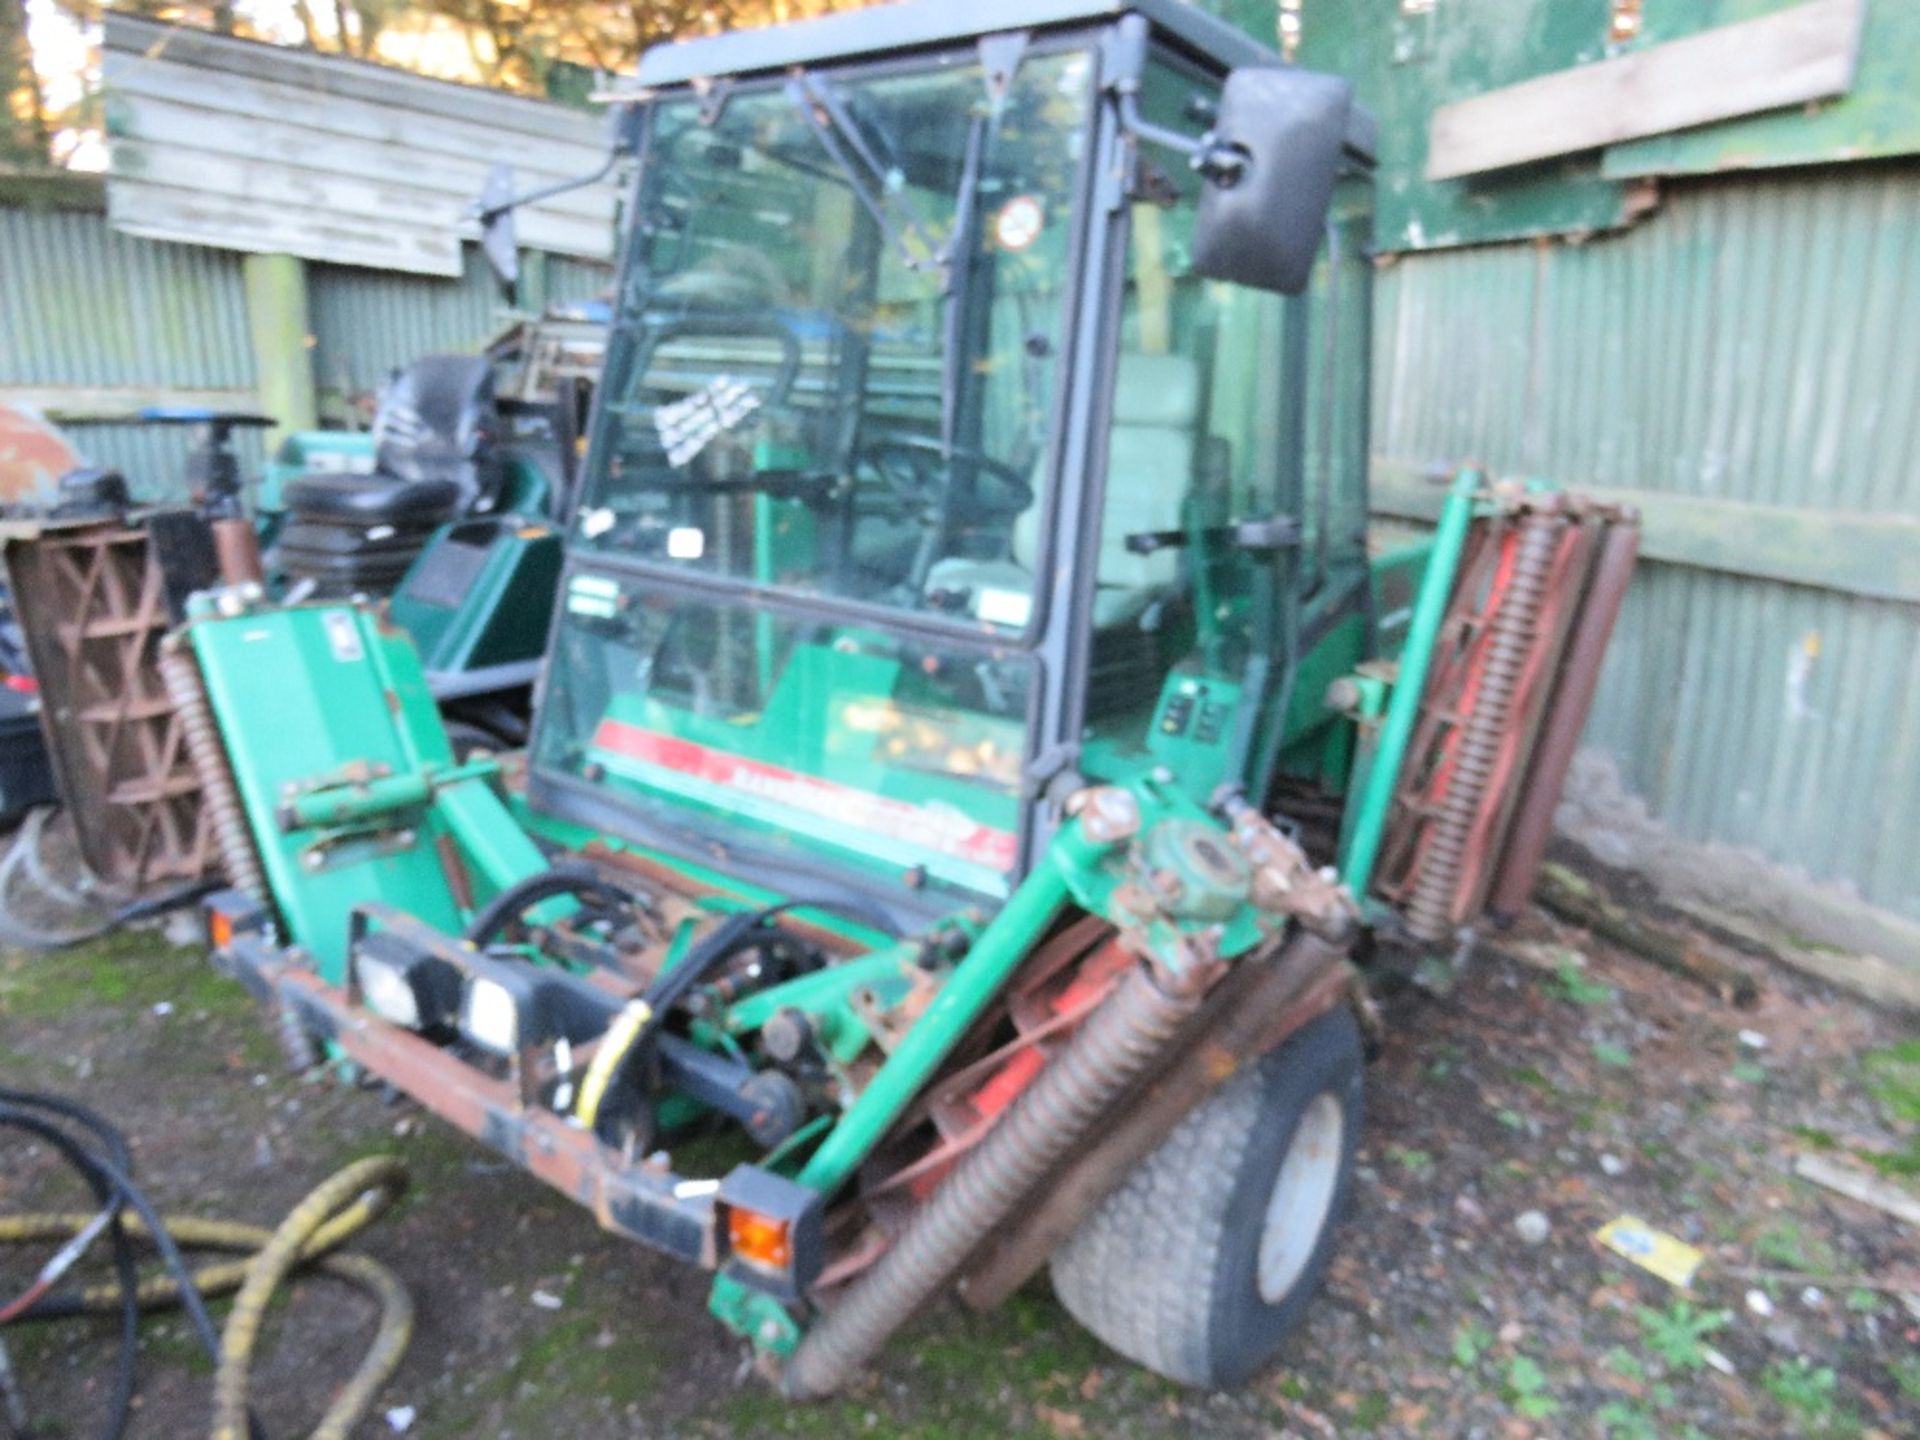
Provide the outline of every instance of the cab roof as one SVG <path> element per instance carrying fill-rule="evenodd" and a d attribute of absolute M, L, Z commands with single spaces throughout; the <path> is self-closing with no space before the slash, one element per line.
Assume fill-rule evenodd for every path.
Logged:
<path fill-rule="evenodd" d="M 955 45 L 995 34 L 1105 23 L 1130 13 L 1142 15 L 1159 37 L 1222 73 L 1243 66 L 1270 66 L 1284 63 L 1279 55 L 1235 26 L 1183 0 L 969 0 L 906 0 L 784 25 L 725 33 L 655 46 L 642 56 L 635 82 L 641 91 L 719 78 L 775 74 L 793 67 L 832 63 Z M 1347 142 L 1349 151 L 1366 165 L 1373 164 L 1377 133 L 1372 116 L 1357 103 L 1353 108 Z"/>
<path fill-rule="evenodd" d="M 1110 21 L 1130 12 L 1144 16 L 1158 33 L 1224 71 L 1238 66 L 1279 64 L 1281 57 L 1233 25 L 1180 0 L 969 0 L 909 0 L 789 24 L 656 45 L 642 56 L 636 80 L 643 89 L 725 76 L 744 76 L 802 66 L 943 46 L 998 33 Z"/>

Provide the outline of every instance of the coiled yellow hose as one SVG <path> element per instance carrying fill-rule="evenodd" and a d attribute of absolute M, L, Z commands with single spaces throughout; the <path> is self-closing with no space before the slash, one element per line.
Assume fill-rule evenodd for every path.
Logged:
<path fill-rule="evenodd" d="M 369 1293 L 381 1306 L 380 1325 L 363 1361 L 312 1432 L 312 1440 L 344 1440 L 369 1408 L 379 1388 L 396 1370 L 411 1338 L 414 1316 L 411 1298 L 392 1272 L 369 1257 L 331 1253 L 390 1208 L 408 1184 L 405 1167 L 396 1157 L 374 1157 L 351 1164 L 311 1191 L 274 1230 L 234 1221 L 165 1217 L 166 1228 L 181 1246 L 249 1254 L 249 1259 L 213 1263 L 194 1271 L 195 1287 L 205 1299 L 238 1292 L 222 1333 L 220 1361 L 216 1371 L 212 1440 L 246 1440 L 248 1378 L 268 1302 L 290 1273 L 311 1267 L 346 1281 Z M 0 1244 L 63 1241 L 78 1233 L 96 1217 L 86 1213 L 47 1213 L 0 1217 Z M 169 1275 L 142 1281 L 137 1293 L 141 1309 L 162 1309 L 180 1302 L 180 1285 Z M 90 1313 L 115 1311 L 121 1302 L 118 1286 L 109 1284 L 82 1289 L 73 1297 L 78 1308 Z M 122 1220 L 133 1238 L 147 1239 L 146 1227 L 130 1212 Z"/>

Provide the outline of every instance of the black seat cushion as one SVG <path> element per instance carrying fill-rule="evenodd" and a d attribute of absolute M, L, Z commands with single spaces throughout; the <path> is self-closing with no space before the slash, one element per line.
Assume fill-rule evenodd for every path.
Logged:
<path fill-rule="evenodd" d="M 286 510 L 304 520 L 359 526 L 433 526 L 450 519 L 462 496 L 459 485 L 446 479 L 409 480 L 387 475 L 304 475 L 287 482 L 282 491 Z"/>

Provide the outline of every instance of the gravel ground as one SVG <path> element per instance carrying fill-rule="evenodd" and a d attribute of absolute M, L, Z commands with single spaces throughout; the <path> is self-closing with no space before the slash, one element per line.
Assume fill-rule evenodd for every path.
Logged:
<path fill-rule="evenodd" d="M 1920 1234 L 1792 1176 L 1799 1152 L 1912 1148 L 1920 1062 L 1911 1033 L 1867 1007 L 1769 969 L 1759 1006 L 1739 1012 L 1651 967 L 1534 916 L 1443 997 L 1411 992 L 1386 1004 L 1386 1045 L 1368 1074 L 1370 1111 L 1356 1202 L 1327 1292 L 1275 1371 L 1233 1395 L 1186 1392 L 1120 1361 L 1073 1327 L 1041 1279 L 991 1317 L 943 1306 L 896 1340 L 862 1390 L 824 1406 L 790 1408 L 745 1374 L 741 1349 L 704 1312 L 705 1278 L 596 1231 L 585 1215 L 408 1105 L 363 1088 L 284 1077 L 270 1040 L 240 991 L 150 929 L 49 958 L 0 951 L 0 1074 L 7 1083 L 59 1090 L 106 1111 L 134 1138 L 140 1174 L 164 1209 L 271 1223 L 348 1157 L 390 1150 L 410 1162 L 414 1190 L 361 1244 L 402 1276 L 420 1308 L 414 1345 L 381 1402 L 418 1437 L 857 1435 L 1571 1437 L 1920 1437 L 1920 1298 L 1866 1285 L 1920 1272 Z M 349 1371 L 371 1330 L 370 1307 L 330 1282 L 311 1281 L 278 1311 L 258 1367 L 255 1394 L 268 1435 L 300 1434 Z M 7 1330 L 4 1337 L 44 1436 L 90 1434 L 112 1357 L 109 1325 L 78 1322 Z M 154 1318 L 144 1331 L 138 1437 L 188 1437 L 204 1427 L 209 1368 L 176 1318 Z M 1684 1293 L 1597 1246 L 1593 1231 L 1630 1213 L 1707 1251 L 1703 1275 Z M 0 1214 L 82 1200 L 44 1153 L 0 1132 Z M 40 1256 L 0 1250 L 0 1294 L 13 1294 Z M 378 1415 L 361 1433 L 394 1433 Z"/>

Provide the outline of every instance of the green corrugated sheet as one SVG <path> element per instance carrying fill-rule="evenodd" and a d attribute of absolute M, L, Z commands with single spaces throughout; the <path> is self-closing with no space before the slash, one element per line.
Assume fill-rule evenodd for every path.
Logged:
<path fill-rule="evenodd" d="M 1746 847 L 1819 880 L 1848 882 L 1877 904 L 1920 919 L 1920 668 L 1920 599 L 1894 581 L 1920 566 L 1920 353 L 1907 340 L 1920 331 L 1920 160 L 1670 181 L 1660 212 L 1636 229 L 1579 243 L 1513 244 L 1401 257 L 1384 268 L 1377 284 L 1375 449 L 1386 470 L 1403 474 L 1472 457 L 1500 470 L 1682 499 L 1687 518 L 1649 527 L 1649 548 L 1668 558 L 1643 565 L 1622 619 L 1588 735 L 1659 819 L 1684 838 Z M 1743 558 L 1716 543 L 1724 531 L 1759 522 L 1795 561 L 1796 584 L 1735 573 Z M 1905 601 L 1859 594 L 1883 584 Z"/>

